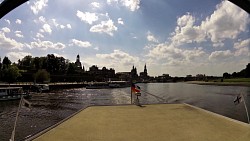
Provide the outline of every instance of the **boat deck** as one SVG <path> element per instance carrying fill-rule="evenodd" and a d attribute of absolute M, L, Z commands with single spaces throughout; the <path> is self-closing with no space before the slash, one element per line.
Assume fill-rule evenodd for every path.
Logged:
<path fill-rule="evenodd" d="M 177 141 L 181 141 L 185 140 L 196 141 L 220 141 L 218 140 L 227 141 L 249 141 L 250 137 L 250 125 L 248 124 L 231 119 L 185 104 L 158 104 L 154 105 L 147 105 L 140 107 L 132 105 L 118 106 L 97 106 L 89 107 L 63 122 L 57 126 L 46 132 L 34 139 L 36 141 L 103 141 Z"/>

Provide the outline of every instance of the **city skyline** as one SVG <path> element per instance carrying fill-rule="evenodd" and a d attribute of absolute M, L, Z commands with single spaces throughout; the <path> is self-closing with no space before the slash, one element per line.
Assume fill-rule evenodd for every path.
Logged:
<path fill-rule="evenodd" d="M 181 76 L 201 74 L 220 76 L 226 71 L 230 73 L 242 70 L 249 62 L 249 50 L 250 42 L 249 29 L 250 21 L 249 14 L 239 8 L 230 2 L 217 0 L 213 1 L 207 0 L 200 2 L 196 0 L 192 0 L 185 4 L 181 0 L 173 1 L 167 1 L 163 0 L 155 1 L 151 0 L 147 1 L 135 0 L 109 0 L 103 1 L 97 0 L 93 1 L 89 0 L 83 1 L 78 0 L 70 1 L 33 0 L 26 3 L 17 8 L 5 16 L 0 21 L 0 57 L 7 56 L 13 63 L 27 55 L 38 57 L 53 54 L 67 58 L 74 63 L 77 53 L 81 56 L 81 61 L 85 68 L 89 68 L 93 65 L 102 66 L 109 68 L 113 68 L 118 72 L 123 72 L 130 71 L 134 64 L 141 72 L 146 62 L 149 76 L 156 76 L 167 73 L 173 76 Z"/>

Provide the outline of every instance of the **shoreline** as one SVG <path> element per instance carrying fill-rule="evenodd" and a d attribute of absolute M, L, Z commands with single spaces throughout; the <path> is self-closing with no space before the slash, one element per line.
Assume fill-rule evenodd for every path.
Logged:
<path fill-rule="evenodd" d="M 221 86 L 239 86 L 250 87 L 250 83 L 246 82 L 211 82 L 197 81 L 190 81 L 185 83 L 190 84 L 204 85 L 208 85 Z"/>

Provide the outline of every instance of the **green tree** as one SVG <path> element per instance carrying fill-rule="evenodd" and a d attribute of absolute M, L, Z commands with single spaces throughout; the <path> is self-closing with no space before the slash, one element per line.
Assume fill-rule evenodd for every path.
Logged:
<path fill-rule="evenodd" d="M 0 59 L 0 72 L 2 68 L 1 56 Z"/>
<path fill-rule="evenodd" d="M 48 72 L 47 67 L 47 57 L 40 57 L 41 67 L 42 69 L 46 69 Z"/>
<path fill-rule="evenodd" d="M 34 75 L 35 82 L 44 83 L 45 82 L 49 82 L 50 78 L 50 74 L 44 69 L 40 70 L 38 70 Z"/>
<path fill-rule="evenodd" d="M 5 56 L 2 63 L 3 65 L 3 69 L 8 68 L 11 64 L 11 62 L 8 58 L 8 57 Z"/>
<path fill-rule="evenodd" d="M 227 72 L 223 73 L 223 78 L 227 78 L 226 79 L 231 77 L 232 76 L 228 73 Z"/>
<path fill-rule="evenodd" d="M 34 65 L 32 56 L 28 55 L 29 56 L 25 56 L 21 61 L 22 68 L 26 70 L 30 70 L 33 69 Z"/>
<path fill-rule="evenodd" d="M 22 76 L 21 75 L 17 66 L 16 65 L 12 65 L 7 68 L 4 68 L 2 72 L 3 78 L 2 77 L 3 81 L 10 83 L 13 82 L 16 82 L 18 77 Z"/>
<path fill-rule="evenodd" d="M 246 65 L 245 73 L 245 77 L 249 78 L 250 76 L 250 63 L 248 63 L 247 67 Z"/>
<path fill-rule="evenodd" d="M 64 74 L 66 70 L 66 62 L 65 58 L 61 57 L 56 57 L 57 61 L 57 73 L 59 73 Z"/>
<path fill-rule="evenodd" d="M 46 69 L 49 73 L 54 74 L 57 66 L 58 66 L 56 59 L 57 58 L 53 55 L 55 54 L 48 54 L 47 57 L 47 68 Z"/>
<path fill-rule="evenodd" d="M 42 65 L 41 59 L 39 57 L 35 57 L 33 60 L 36 71 L 37 70 L 41 69 Z"/>
<path fill-rule="evenodd" d="M 69 63 L 68 69 L 67 70 L 67 74 L 76 74 L 77 65 L 76 67 L 75 63 Z"/>

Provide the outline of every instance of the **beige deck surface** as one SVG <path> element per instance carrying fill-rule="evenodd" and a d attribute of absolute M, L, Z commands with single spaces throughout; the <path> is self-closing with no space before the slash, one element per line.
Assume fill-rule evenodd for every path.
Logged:
<path fill-rule="evenodd" d="M 138 107 L 133 105 L 123 106 L 99 106 L 89 107 L 41 136 L 35 139 L 37 141 L 188 141 L 186 140 L 195 141 L 250 141 L 250 126 L 242 123 L 232 121 L 224 117 L 215 115 L 193 107 L 183 104 L 162 104 L 158 105 L 145 105 L 145 107 Z"/>

